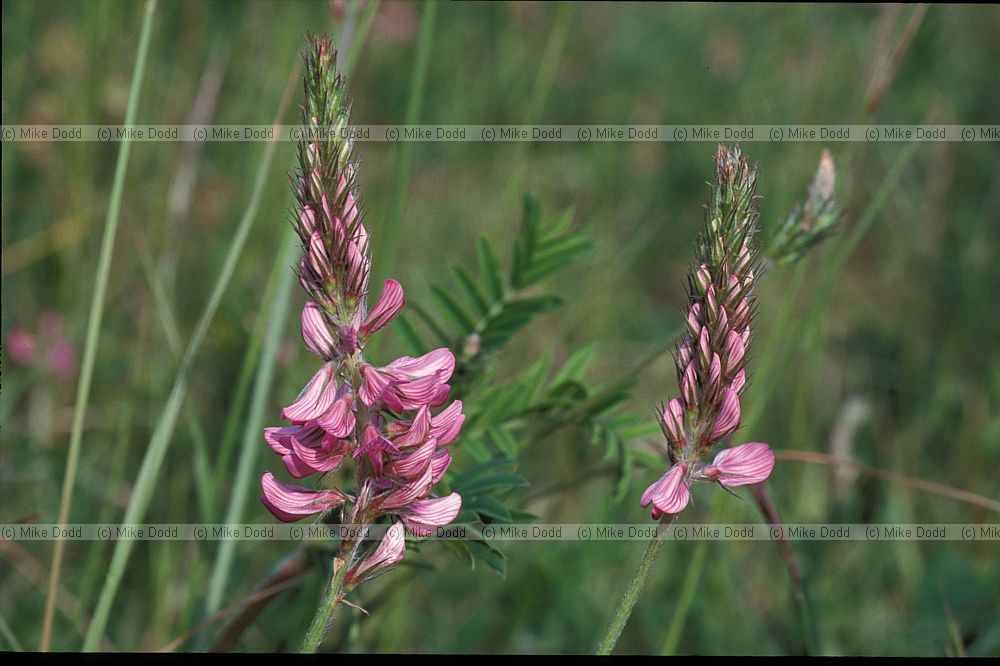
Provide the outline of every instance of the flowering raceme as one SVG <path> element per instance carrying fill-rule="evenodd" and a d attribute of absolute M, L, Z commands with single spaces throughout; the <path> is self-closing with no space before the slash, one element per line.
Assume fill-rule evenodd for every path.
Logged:
<path fill-rule="evenodd" d="M 639 504 L 644 508 L 652 504 L 652 518 L 681 512 L 690 503 L 689 481 L 696 480 L 714 482 L 726 488 L 765 481 L 774 467 L 774 456 L 767 444 L 752 442 L 721 451 L 709 465 L 701 461 L 717 443 L 734 433 L 740 425 L 740 395 L 746 385 L 746 363 L 754 301 L 752 294 L 758 262 L 756 238 L 757 207 L 756 170 L 748 165 L 738 146 L 730 150 L 720 145 L 715 159 L 716 173 L 711 202 L 706 208 L 706 226 L 699 240 L 697 261 L 689 277 L 690 305 L 686 320 L 687 334 L 675 352 L 680 396 L 669 400 L 662 412 L 661 425 L 667 441 L 668 472 L 646 489 Z"/>
<path fill-rule="evenodd" d="M 301 113 L 306 136 L 298 143 L 299 171 L 294 182 L 297 197 L 296 228 L 305 252 L 299 266 L 299 282 L 310 298 L 301 312 L 301 332 L 306 346 L 324 362 L 299 395 L 281 414 L 291 425 L 267 428 L 263 436 L 293 478 L 301 479 L 319 473 L 325 481 L 351 460 L 356 490 L 310 489 L 283 483 L 268 472 L 262 477 L 263 502 L 278 519 L 286 522 L 338 510 L 341 522 L 367 526 L 387 517 L 392 524 L 379 544 L 366 558 L 347 562 L 346 589 L 368 579 L 401 560 L 405 549 L 405 527 L 421 536 L 453 520 L 462 506 L 458 493 L 433 498 L 432 487 L 440 481 L 452 460 L 446 447 L 458 437 L 464 418 L 460 400 L 432 413 L 446 402 L 456 361 L 449 349 L 438 349 L 416 358 L 402 357 L 380 368 L 367 362 L 363 353 L 369 339 L 398 315 L 404 304 L 404 290 L 398 281 L 386 279 L 376 304 L 366 309 L 370 260 L 361 204 L 356 195 L 356 163 L 351 142 L 343 137 L 351 109 L 342 79 L 336 74 L 335 55 L 328 38 L 315 38 L 305 57 L 305 102 Z M 341 552 L 357 544 L 341 542 Z"/>

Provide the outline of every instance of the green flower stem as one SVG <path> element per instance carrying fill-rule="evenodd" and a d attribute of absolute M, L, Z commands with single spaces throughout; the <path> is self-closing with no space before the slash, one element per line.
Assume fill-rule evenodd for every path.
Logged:
<path fill-rule="evenodd" d="M 354 544 L 347 558 L 343 559 L 335 559 L 336 570 L 324 593 L 320 604 L 305 637 L 300 652 L 311 654 L 317 652 L 338 607 L 343 600 L 346 593 L 345 584 L 345 577 L 350 564 L 353 560 L 359 546 L 363 542 L 359 541 Z"/>
<path fill-rule="evenodd" d="M 597 647 L 596 655 L 610 655 L 614 648 L 627 622 L 657 559 L 664 548 L 665 540 L 659 537 L 659 528 L 658 535 L 650 541 L 641 561 L 620 602 L 602 640 Z M 672 515 L 669 519 L 664 518 L 660 525 L 671 525 L 674 519 Z"/>

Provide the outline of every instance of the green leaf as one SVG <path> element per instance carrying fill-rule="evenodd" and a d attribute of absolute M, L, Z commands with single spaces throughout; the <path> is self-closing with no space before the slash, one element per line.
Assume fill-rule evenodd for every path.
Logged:
<path fill-rule="evenodd" d="M 433 284 L 430 288 L 431 293 L 445 317 L 450 320 L 459 333 L 461 338 L 473 332 L 476 328 L 476 322 L 475 317 L 467 312 L 464 307 L 459 304 L 457 300 L 441 288 Z"/>
<path fill-rule="evenodd" d="M 453 339 L 436 320 L 424 307 L 417 303 L 413 303 L 408 306 L 428 325 L 431 330 L 439 339 L 441 343 L 447 346 L 453 344 Z"/>
<path fill-rule="evenodd" d="M 477 239 L 477 252 L 480 276 L 486 283 L 490 293 L 494 301 L 501 301 L 504 297 L 504 291 L 501 273 L 496 256 L 486 237 L 480 236 Z"/>
<path fill-rule="evenodd" d="M 500 551 L 494 547 L 484 542 L 478 541 L 464 542 L 475 557 L 484 562 L 497 573 L 502 577 L 506 578 L 507 568 L 506 556 Z"/>
<path fill-rule="evenodd" d="M 430 347 L 405 316 L 401 316 L 396 318 L 392 323 L 392 330 L 401 339 L 408 354 L 414 356 L 418 356 L 423 354 L 430 350 Z"/>
<path fill-rule="evenodd" d="M 508 458 L 513 459 L 517 457 L 518 450 L 517 441 L 509 431 L 501 427 L 493 427 L 488 430 L 489 437 L 499 451 Z"/>
<path fill-rule="evenodd" d="M 464 496 L 467 495 L 471 496 L 489 491 L 503 491 L 518 487 L 528 486 L 528 481 L 519 475 L 510 473 L 498 473 L 479 477 L 465 484 L 458 484 L 456 481 L 450 484 L 455 491 Z"/>
<path fill-rule="evenodd" d="M 565 362 L 553 379 L 551 383 L 554 386 L 566 381 L 579 381 L 582 374 L 592 358 L 595 351 L 595 344 L 590 344 L 573 353 Z"/>
<path fill-rule="evenodd" d="M 490 307 L 486 297 L 475 282 L 470 274 L 464 268 L 459 265 L 453 265 L 451 270 L 456 280 L 466 297 L 470 305 L 480 317 L 484 317 L 489 313 Z"/>
<path fill-rule="evenodd" d="M 511 522 L 511 516 L 507 508 L 498 500 L 494 497 L 489 495 L 479 495 L 467 499 L 463 499 L 463 508 L 467 510 L 472 511 L 480 515 L 496 519 L 505 522 Z"/>

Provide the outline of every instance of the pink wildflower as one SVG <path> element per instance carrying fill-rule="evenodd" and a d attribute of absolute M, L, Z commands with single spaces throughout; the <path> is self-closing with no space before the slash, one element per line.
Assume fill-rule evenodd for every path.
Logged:
<path fill-rule="evenodd" d="M 710 466 L 700 461 L 713 447 L 739 429 L 741 416 L 740 395 L 746 385 L 746 362 L 753 306 L 753 288 L 758 252 L 755 240 L 757 216 L 756 169 L 749 166 L 737 146 L 731 150 L 720 145 L 716 157 L 716 177 L 710 205 L 706 209 L 706 224 L 698 245 L 698 260 L 689 277 L 690 304 L 686 318 L 687 336 L 678 346 L 675 356 L 680 397 L 671 399 L 663 410 L 661 425 L 667 441 L 668 472 L 646 489 L 639 504 L 644 508 L 652 505 L 653 518 L 681 512 L 691 500 L 688 485 L 691 480 L 711 481 L 727 487 L 764 482 L 773 470 L 774 456 L 765 443 L 750 443 L 721 451 Z"/>
<path fill-rule="evenodd" d="M 462 505 L 457 493 L 435 498 L 432 489 L 442 478 L 452 460 L 445 447 L 458 437 L 464 418 L 459 400 L 445 407 L 456 360 L 448 349 L 438 349 L 416 358 L 403 356 L 381 367 L 367 362 L 364 351 L 371 336 L 390 323 L 405 305 L 404 289 L 398 281 L 386 280 L 372 309 L 367 307 L 370 266 L 368 233 L 363 224 L 363 207 L 356 191 L 356 162 L 350 141 L 340 136 L 318 131 L 299 143 L 299 169 L 295 181 L 297 230 L 304 250 L 297 277 L 309 297 L 300 315 L 303 343 L 322 363 L 295 400 L 280 413 L 291 425 L 267 428 L 263 437 L 293 478 L 327 475 L 352 465 L 357 494 L 349 494 L 337 489 L 311 489 L 280 483 L 269 471 L 262 476 L 263 503 L 279 520 L 290 521 L 337 512 L 338 521 L 358 525 L 392 523 L 379 545 L 370 554 L 346 562 L 345 586 L 356 586 L 401 561 L 405 550 L 405 526 L 420 536 L 455 519 Z M 305 56 L 305 103 L 302 112 L 304 126 L 315 128 L 347 125 L 350 107 L 328 38 L 318 38 Z M 363 544 L 342 539 L 341 554 L 357 553 Z"/>

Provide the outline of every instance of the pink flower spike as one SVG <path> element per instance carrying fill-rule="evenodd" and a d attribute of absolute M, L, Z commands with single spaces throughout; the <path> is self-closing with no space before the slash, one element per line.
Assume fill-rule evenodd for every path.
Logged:
<path fill-rule="evenodd" d="M 753 442 L 722 450 L 714 460 L 712 466 L 718 470 L 718 476 L 716 480 L 723 485 L 729 487 L 759 483 L 767 479 L 772 472 L 775 462 L 775 456 L 766 443 Z"/>
<path fill-rule="evenodd" d="M 276 518 L 285 522 L 293 522 L 308 516 L 324 512 L 343 503 L 347 497 L 338 490 L 322 490 L 318 491 L 278 482 L 270 472 L 266 472 L 262 478 L 262 486 L 264 494 L 260 499 Z"/>
<path fill-rule="evenodd" d="M 387 324 L 397 315 L 404 305 L 404 292 L 400 283 L 395 280 L 387 279 L 384 284 L 382 293 L 374 308 L 370 311 L 360 327 L 360 333 L 363 337 L 367 337 Z"/>
<path fill-rule="evenodd" d="M 409 528 L 416 534 L 423 536 L 431 535 L 434 527 L 446 525 L 453 521 L 461 510 L 462 500 L 459 494 L 454 492 L 445 497 L 424 499 L 412 502 L 405 510 L 400 512 L 400 516 Z"/>
<path fill-rule="evenodd" d="M 355 566 L 347 575 L 348 580 L 352 585 L 369 579 L 375 574 L 396 564 L 402 560 L 405 552 L 405 532 L 402 523 L 394 523 L 386 532 L 382 540 L 374 552 Z"/>
<path fill-rule="evenodd" d="M 282 410 L 282 418 L 301 423 L 321 417 L 330 409 L 337 397 L 337 388 L 334 380 L 332 364 L 328 363 L 322 366 L 299 395 L 295 402 Z"/>
<path fill-rule="evenodd" d="M 651 502 L 654 507 L 654 517 L 658 514 L 678 514 L 689 504 L 690 494 L 684 479 L 686 470 L 683 465 L 675 464 L 662 477 L 647 488 L 640 500 L 640 506 L 645 509 Z"/>
<path fill-rule="evenodd" d="M 738 428 L 740 419 L 740 405 L 738 396 L 735 390 L 731 388 L 723 389 L 721 402 L 718 410 L 716 420 L 711 432 L 710 439 L 714 442 L 726 437 Z"/>

